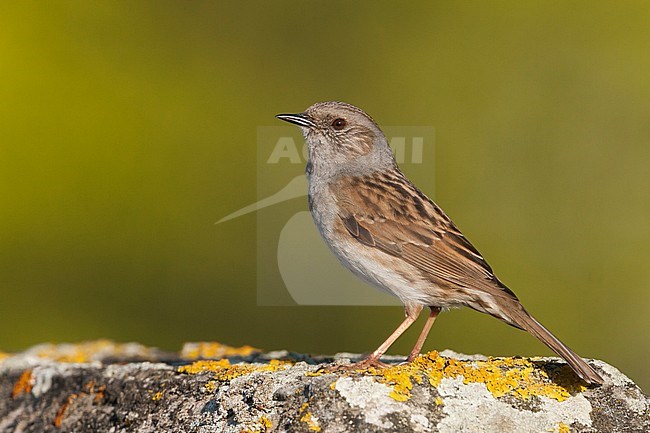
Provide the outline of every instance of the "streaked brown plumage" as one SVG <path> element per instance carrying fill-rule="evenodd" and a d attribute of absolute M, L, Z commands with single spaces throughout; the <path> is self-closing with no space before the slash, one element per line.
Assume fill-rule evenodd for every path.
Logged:
<path fill-rule="evenodd" d="M 530 332 L 563 358 L 583 380 L 591 384 L 601 384 L 603 380 L 595 370 L 548 331 L 525 310 L 514 293 L 499 281 L 483 257 L 440 208 L 413 185 L 397 167 L 382 132 L 373 120 L 359 108 L 339 102 L 314 104 L 304 113 L 277 117 L 301 126 L 308 142 L 310 156 L 307 171 L 310 183 L 309 193 L 310 209 L 322 236 L 330 248 L 343 264 L 367 282 L 400 298 L 405 307 L 406 319 L 390 337 L 364 363 L 375 364 L 392 343 L 414 322 L 425 305 L 431 309 L 431 314 L 409 358 L 413 359 L 419 352 L 430 328 L 440 309 L 465 305 L 498 318 L 515 327 Z"/>

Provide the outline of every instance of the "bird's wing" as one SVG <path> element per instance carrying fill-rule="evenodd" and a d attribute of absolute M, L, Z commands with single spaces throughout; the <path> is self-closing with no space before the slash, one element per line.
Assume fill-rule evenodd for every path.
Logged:
<path fill-rule="evenodd" d="M 407 180 L 400 172 L 342 179 L 330 187 L 340 209 L 339 217 L 348 234 L 361 243 L 402 259 L 419 270 L 437 284 L 457 288 L 482 291 L 497 295 L 516 299 L 514 293 L 498 281 L 489 265 L 473 245 L 469 242 L 441 209 Z"/>

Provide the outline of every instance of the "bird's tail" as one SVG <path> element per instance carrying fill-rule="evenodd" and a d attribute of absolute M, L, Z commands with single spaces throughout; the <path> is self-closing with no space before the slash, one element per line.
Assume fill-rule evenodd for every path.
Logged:
<path fill-rule="evenodd" d="M 508 318 L 507 322 L 514 326 L 524 329 L 536 337 L 558 355 L 564 359 L 580 378 L 591 385 L 603 385 L 603 378 L 577 354 L 564 344 L 527 312 L 519 302 L 515 301 L 517 305 L 515 308 L 508 309 Z"/>

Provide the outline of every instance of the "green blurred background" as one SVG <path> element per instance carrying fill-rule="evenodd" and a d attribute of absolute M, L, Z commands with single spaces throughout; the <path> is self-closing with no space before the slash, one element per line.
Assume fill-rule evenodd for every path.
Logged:
<path fill-rule="evenodd" d="M 255 214 L 215 226 L 222 216 L 256 201 L 256 127 L 277 124 L 274 113 L 300 111 L 315 101 L 338 99 L 359 105 L 384 125 L 430 125 L 436 128 L 435 198 L 536 316 L 583 356 L 605 359 L 649 390 L 650 249 L 650 5 L 642 0 L 625 2 L 411 2 L 406 4 L 286 2 L 4 2 L 0 7 L 0 350 L 18 350 L 40 342 L 108 338 L 178 349 L 183 341 L 216 340 L 231 344 L 320 353 L 373 350 L 403 318 L 399 307 L 257 307 Z M 447 313 L 437 323 L 426 347 L 498 355 L 550 354 L 536 339 L 468 309 Z M 412 329 L 391 352 L 407 353 L 420 330 Z M 407 173 L 417 181 L 428 175 L 416 168 Z"/>

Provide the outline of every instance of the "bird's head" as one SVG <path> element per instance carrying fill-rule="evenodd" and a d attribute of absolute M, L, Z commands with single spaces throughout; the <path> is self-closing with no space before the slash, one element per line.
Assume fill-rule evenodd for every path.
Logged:
<path fill-rule="evenodd" d="M 305 112 L 296 114 L 278 114 L 277 118 L 300 126 L 308 145 L 309 159 L 315 170 L 321 170 L 323 175 L 343 172 L 370 171 L 374 169 L 382 169 L 394 166 L 394 159 L 383 133 L 379 127 L 371 117 L 362 110 L 350 104 L 332 101 L 317 103 L 309 107 Z"/>

